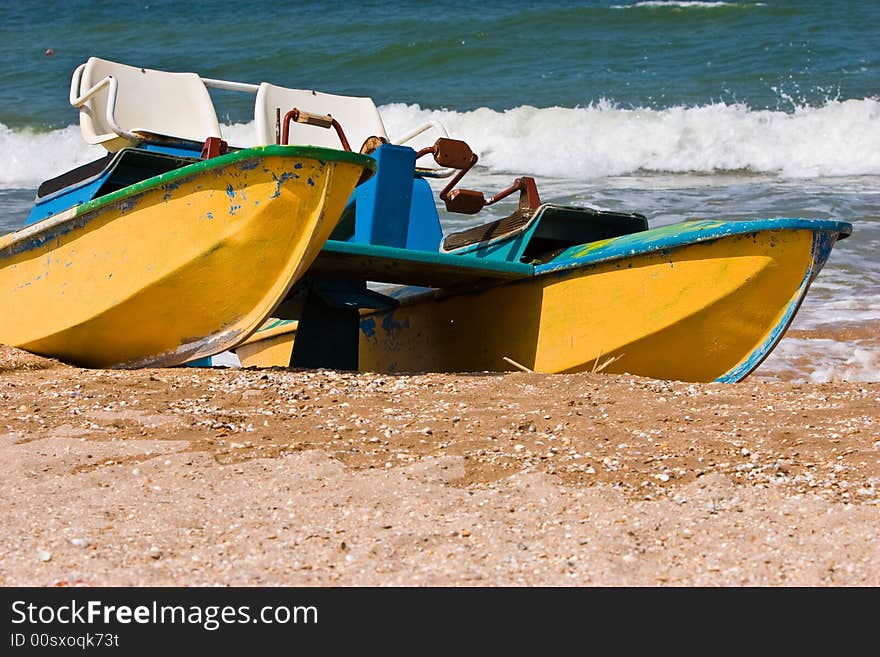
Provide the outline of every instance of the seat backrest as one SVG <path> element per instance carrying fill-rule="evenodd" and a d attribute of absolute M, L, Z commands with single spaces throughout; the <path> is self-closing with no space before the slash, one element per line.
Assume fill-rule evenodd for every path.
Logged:
<path fill-rule="evenodd" d="M 258 144 L 275 144 L 276 124 L 276 109 L 280 109 L 281 118 L 292 108 L 315 114 L 330 115 L 339 122 L 353 150 L 357 151 L 369 136 L 387 137 L 383 123 L 372 98 L 334 95 L 310 90 L 290 89 L 262 82 L 257 90 L 255 105 L 255 119 Z M 293 122 L 290 127 L 289 143 L 294 144 L 341 148 L 341 143 L 335 131 Z"/>
<path fill-rule="evenodd" d="M 142 135 L 152 134 L 204 143 L 207 137 L 222 137 L 213 103 L 205 85 L 197 74 L 160 71 L 134 67 L 91 56 L 82 69 L 74 73 L 74 87 L 77 75 L 81 73 L 78 90 L 72 88 L 72 97 L 85 93 L 108 75 L 117 80 L 117 96 L 113 112 L 117 125 L 125 131 Z M 110 86 L 105 86 L 80 106 L 80 125 L 82 136 L 88 143 L 100 144 L 111 152 L 137 143 L 132 137 L 118 133 L 106 118 Z"/>

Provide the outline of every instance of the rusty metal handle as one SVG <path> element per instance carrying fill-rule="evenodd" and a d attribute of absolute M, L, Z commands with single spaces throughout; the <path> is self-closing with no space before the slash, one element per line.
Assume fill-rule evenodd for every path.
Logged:
<path fill-rule="evenodd" d="M 486 202 L 486 205 L 491 205 L 517 191 L 520 191 L 520 207 L 524 209 L 537 209 L 541 203 L 537 188 L 536 181 L 531 177 L 522 177 L 516 179 L 512 185 L 504 190 L 496 194 Z"/>
<path fill-rule="evenodd" d="M 441 137 L 432 146 L 424 148 L 416 153 L 416 159 L 428 154 L 432 154 L 435 160 L 440 166 L 459 170 L 439 194 L 439 198 L 444 201 L 448 211 L 465 214 L 477 214 L 486 203 L 481 193 L 464 190 L 457 190 L 453 189 L 473 166 L 477 163 L 478 157 L 464 141 Z"/>
<path fill-rule="evenodd" d="M 458 172 L 440 192 L 439 198 L 444 201 L 448 211 L 466 214 L 476 214 L 484 207 L 485 203 L 484 199 L 480 203 L 477 198 L 476 193 L 482 199 L 482 193 L 465 190 L 455 190 L 453 189 L 470 169 L 474 166 L 479 158 L 474 153 L 471 162 L 468 166 L 459 170 Z M 468 200 L 465 204 L 464 197 L 458 202 L 455 201 L 461 192 L 465 192 Z"/>
<path fill-rule="evenodd" d="M 333 118 L 329 115 L 320 115 L 298 110 L 294 119 L 296 122 L 323 128 L 331 128 L 333 125 Z"/>
<path fill-rule="evenodd" d="M 439 165 L 459 170 L 439 194 L 439 198 L 444 201 L 447 211 L 464 214 L 476 214 L 485 207 L 493 204 L 518 191 L 520 192 L 519 206 L 520 210 L 535 210 L 541 203 L 534 177 L 523 177 L 516 179 L 511 186 L 499 192 L 487 200 L 482 192 L 464 189 L 454 189 L 464 176 L 478 162 L 478 157 L 464 141 L 446 138 L 439 138 L 434 145 L 424 148 L 417 152 L 416 159 L 431 153 Z"/>
<path fill-rule="evenodd" d="M 320 115 L 302 111 L 297 108 L 293 108 L 286 113 L 281 123 L 283 128 L 279 143 L 286 145 L 289 143 L 289 131 L 291 122 L 295 122 L 327 129 L 332 128 L 336 131 L 344 150 L 348 151 L 352 150 L 350 145 L 339 122 L 330 115 Z M 280 108 L 276 113 L 276 122 L 280 114 Z M 276 138 L 278 135 L 278 129 L 276 124 Z"/>
<path fill-rule="evenodd" d="M 444 189 L 441 193 L 441 198 L 445 203 L 448 211 L 465 214 L 476 214 L 485 207 L 493 204 L 509 196 L 518 190 L 520 194 L 518 209 L 523 210 L 536 210 L 541 204 L 535 180 L 530 177 L 522 177 L 515 180 L 511 186 L 487 199 L 482 192 L 464 189 Z"/>

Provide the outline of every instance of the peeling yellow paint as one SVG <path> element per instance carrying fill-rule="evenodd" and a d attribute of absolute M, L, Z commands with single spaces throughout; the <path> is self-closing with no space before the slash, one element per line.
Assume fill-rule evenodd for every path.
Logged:
<path fill-rule="evenodd" d="M 16 253 L 10 248 L 0 254 L 0 294 L 5 312 L 0 313 L 0 342 L 77 364 L 94 367 L 159 366 L 173 365 L 228 349 L 257 329 L 295 280 L 305 272 L 332 231 L 364 167 L 350 161 L 321 163 L 313 157 L 294 156 L 295 146 L 289 155 L 274 154 L 261 157 L 262 166 L 243 170 L 239 160 L 205 170 L 173 187 L 159 184 L 71 219 L 60 231 L 58 218 L 47 219 L 5 239 L 1 247 L 20 243 L 21 233 L 27 232 L 34 246 Z M 233 188 L 238 209 L 231 215 L 227 184 Z M 40 244 L 41 231 L 57 230 L 57 235 Z M 305 182 L 308 176 L 318 183 L 313 186 Z"/>

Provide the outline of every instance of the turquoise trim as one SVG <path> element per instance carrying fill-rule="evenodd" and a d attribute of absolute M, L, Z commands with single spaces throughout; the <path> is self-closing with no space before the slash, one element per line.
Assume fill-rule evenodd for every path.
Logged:
<path fill-rule="evenodd" d="M 661 227 L 616 238 L 575 246 L 565 250 L 550 262 L 536 266 L 535 270 L 538 275 L 640 255 L 723 238 L 729 236 L 771 230 L 810 230 L 816 232 L 836 233 L 839 240 L 851 235 L 852 225 L 846 222 L 797 218 L 769 218 L 756 220 L 738 221 L 688 221 Z"/>
<path fill-rule="evenodd" d="M 281 325 L 292 324 L 296 320 L 290 320 L 274 318 L 269 318 L 261 327 L 257 329 L 256 333 L 268 330 L 273 329 Z"/>
<path fill-rule="evenodd" d="M 526 224 L 513 233 L 445 252 L 456 256 L 490 260 L 494 262 L 520 262 L 526 247 L 534 236 L 543 214 L 543 206 Z"/>

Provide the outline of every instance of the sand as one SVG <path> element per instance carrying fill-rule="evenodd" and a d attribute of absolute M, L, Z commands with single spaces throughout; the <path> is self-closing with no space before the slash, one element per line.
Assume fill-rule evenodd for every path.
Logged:
<path fill-rule="evenodd" d="M 388 375 L 328 371 L 188 369 L 121 371 L 82 370 L 0 346 L 0 533 L 0 585 L 635 585 L 880 585 L 880 383 L 793 384 L 748 380 L 737 385 L 680 383 L 611 375 L 472 374 Z"/>

